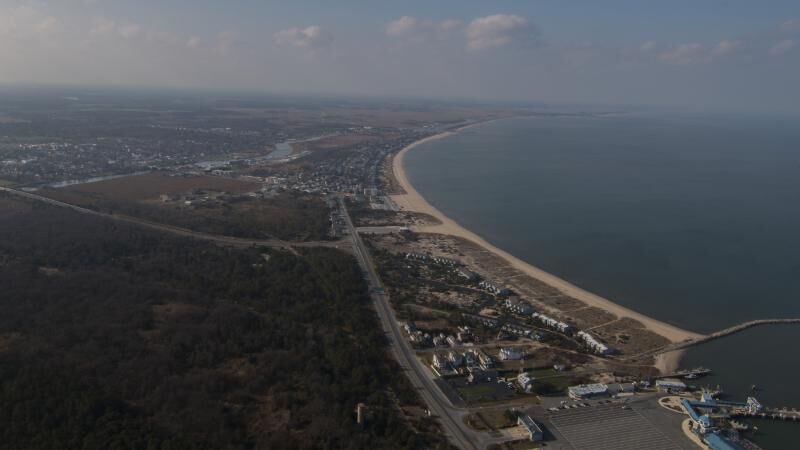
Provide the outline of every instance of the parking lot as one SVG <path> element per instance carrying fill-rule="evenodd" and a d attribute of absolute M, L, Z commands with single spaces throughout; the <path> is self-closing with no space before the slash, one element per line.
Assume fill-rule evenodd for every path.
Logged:
<path fill-rule="evenodd" d="M 669 439 L 642 415 L 630 408 L 617 403 L 610 403 L 588 407 L 580 407 L 560 410 L 551 412 L 550 421 L 555 428 L 569 443 L 575 450 L 639 450 L 643 449 L 656 450 L 677 450 L 681 448 Z"/>

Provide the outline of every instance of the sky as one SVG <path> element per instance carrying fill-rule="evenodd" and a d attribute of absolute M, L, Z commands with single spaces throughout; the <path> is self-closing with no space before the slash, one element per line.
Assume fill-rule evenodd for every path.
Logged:
<path fill-rule="evenodd" d="M 0 84 L 58 84 L 226 89 L 280 94 L 318 94 L 620 105 L 647 105 L 716 110 L 800 113 L 800 0 L 682 0 L 660 1 L 622 0 L 413 0 L 393 1 L 371 0 L 0 0 Z"/>

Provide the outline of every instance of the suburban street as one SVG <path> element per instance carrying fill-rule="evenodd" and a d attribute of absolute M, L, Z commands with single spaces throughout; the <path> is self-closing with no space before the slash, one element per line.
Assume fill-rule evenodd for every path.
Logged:
<path fill-rule="evenodd" d="M 415 355 L 401 331 L 370 256 L 351 219 L 342 198 L 338 199 L 350 234 L 357 260 L 367 276 L 370 288 L 381 323 L 390 341 L 390 348 L 399 363 L 432 412 L 439 420 L 453 444 L 464 449 L 483 449 L 489 444 L 504 440 L 491 438 L 486 434 L 470 429 L 462 419 L 468 414 L 467 410 L 454 407 L 436 385 L 430 372 Z"/>

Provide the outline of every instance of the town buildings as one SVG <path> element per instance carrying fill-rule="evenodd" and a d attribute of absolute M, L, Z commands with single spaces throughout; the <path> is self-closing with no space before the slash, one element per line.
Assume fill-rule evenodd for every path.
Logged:
<path fill-rule="evenodd" d="M 529 415 L 522 415 L 518 417 L 517 424 L 523 427 L 527 431 L 530 440 L 535 442 L 542 441 L 544 438 L 543 430 L 541 428 Z"/>
<path fill-rule="evenodd" d="M 609 395 L 607 385 L 598 383 L 592 384 L 584 384 L 576 386 L 570 386 L 568 389 L 568 393 L 569 397 L 577 400 L 580 399 L 586 399 Z"/>
<path fill-rule="evenodd" d="M 524 350 L 520 348 L 510 347 L 512 348 L 502 348 L 499 353 L 499 358 L 504 361 L 511 360 L 520 360 L 524 359 L 526 355 Z"/>
<path fill-rule="evenodd" d="M 580 340 L 594 353 L 601 355 L 605 355 L 611 353 L 612 349 L 588 333 L 583 331 L 576 332 L 576 337 Z"/>

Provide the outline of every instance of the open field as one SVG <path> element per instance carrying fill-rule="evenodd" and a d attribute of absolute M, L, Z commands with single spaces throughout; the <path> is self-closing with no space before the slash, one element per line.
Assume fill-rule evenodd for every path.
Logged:
<path fill-rule="evenodd" d="M 315 152 L 335 150 L 372 142 L 378 139 L 378 136 L 355 134 L 349 135 L 345 134 L 307 141 L 292 143 L 293 153 L 299 153 L 305 151 Z"/>
<path fill-rule="evenodd" d="M 330 227 L 327 207 L 319 197 L 288 193 L 266 198 L 255 198 L 241 194 L 260 190 L 259 184 L 225 178 L 204 176 L 171 176 L 163 174 L 149 174 L 71 186 L 65 188 L 42 190 L 40 194 L 60 201 L 108 213 L 121 214 L 207 233 L 245 238 L 267 239 L 272 238 L 297 241 L 323 240 L 328 238 Z"/>
<path fill-rule="evenodd" d="M 487 408 L 470 414 L 465 417 L 465 421 L 471 428 L 482 431 L 489 430 L 495 430 L 512 427 L 516 426 L 516 420 L 512 415 L 508 413 L 506 408 Z"/>
<path fill-rule="evenodd" d="M 193 176 L 170 175 L 156 172 L 147 174 L 120 178 L 92 183 L 79 184 L 58 189 L 50 189 L 42 190 L 41 194 L 59 200 L 83 206 L 90 206 L 93 198 L 116 201 L 136 202 L 145 200 L 158 199 L 161 194 L 173 196 L 196 190 L 205 190 L 241 194 L 261 189 L 258 184 L 220 177 L 204 176 Z"/>
<path fill-rule="evenodd" d="M 464 385 L 457 388 L 458 393 L 467 404 L 473 404 L 487 402 L 510 400 L 514 398 L 516 394 L 513 390 L 509 388 L 503 383 L 488 382 L 471 385 Z"/>

